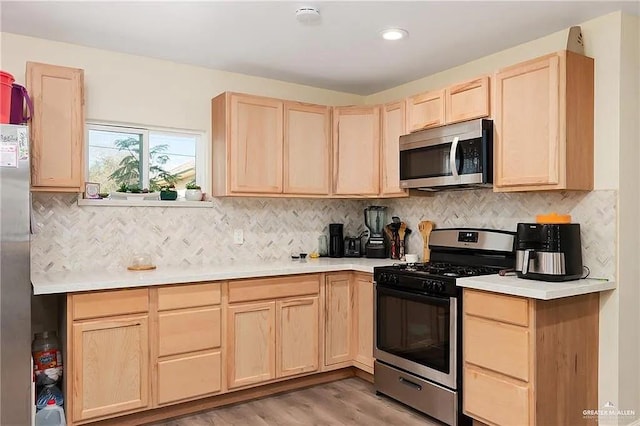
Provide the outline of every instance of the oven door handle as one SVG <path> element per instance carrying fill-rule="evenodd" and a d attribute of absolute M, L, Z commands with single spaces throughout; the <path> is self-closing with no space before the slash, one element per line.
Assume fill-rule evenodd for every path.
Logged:
<path fill-rule="evenodd" d="M 448 306 L 450 302 L 449 300 L 451 296 L 441 297 L 431 296 L 405 291 L 395 289 L 391 289 L 387 287 L 376 284 L 376 291 L 380 294 L 384 294 L 392 296 L 395 296 L 399 298 L 412 300 L 420 302 L 428 302 L 434 304 L 445 306 Z"/>

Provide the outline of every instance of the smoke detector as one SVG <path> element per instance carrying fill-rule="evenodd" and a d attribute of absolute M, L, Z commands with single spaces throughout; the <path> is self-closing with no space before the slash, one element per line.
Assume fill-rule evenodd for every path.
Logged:
<path fill-rule="evenodd" d="M 300 22 L 304 24 L 312 24 L 316 23 L 320 21 L 320 15 L 319 10 L 313 7 L 303 7 L 296 10 L 296 19 Z"/>

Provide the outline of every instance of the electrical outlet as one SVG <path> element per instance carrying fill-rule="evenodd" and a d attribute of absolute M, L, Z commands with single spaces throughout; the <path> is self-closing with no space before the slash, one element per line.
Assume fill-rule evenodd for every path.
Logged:
<path fill-rule="evenodd" d="M 234 244 L 240 245 L 243 244 L 244 240 L 243 231 L 242 229 L 235 229 L 234 231 L 233 238 Z"/>

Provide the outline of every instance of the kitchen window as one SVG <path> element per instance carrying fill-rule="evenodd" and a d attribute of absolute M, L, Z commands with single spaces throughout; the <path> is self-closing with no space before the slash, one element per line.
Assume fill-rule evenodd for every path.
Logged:
<path fill-rule="evenodd" d="M 86 181 L 100 183 L 100 193 L 113 193 L 126 188 L 131 192 L 148 191 L 158 192 L 162 186 L 175 185 L 180 197 L 184 196 L 185 184 L 194 181 L 205 191 L 207 179 L 205 144 L 203 132 L 133 127 L 87 123 L 86 146 L 87 157 Z"/>

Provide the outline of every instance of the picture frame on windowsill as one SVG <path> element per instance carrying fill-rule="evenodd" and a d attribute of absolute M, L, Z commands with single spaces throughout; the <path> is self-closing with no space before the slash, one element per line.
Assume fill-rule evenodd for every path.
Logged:
<path fill-rule="evenodd" d="M 100 199 L 100 185 L 99 183 L 89 182 L 85 182 L 85 186 L 84 197 L 86 199 Z"/>

